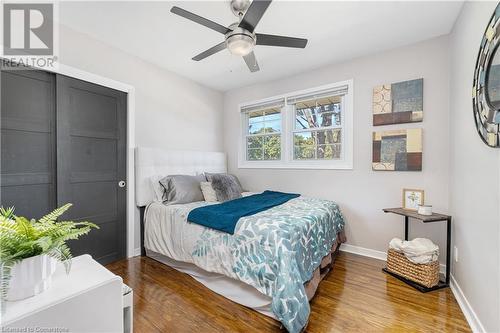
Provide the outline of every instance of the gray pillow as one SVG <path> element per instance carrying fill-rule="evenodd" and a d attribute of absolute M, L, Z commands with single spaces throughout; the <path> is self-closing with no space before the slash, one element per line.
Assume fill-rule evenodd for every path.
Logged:
<path fill-rule="evenodd" d="M 203 194 L 200 187 L 200 182 L 205 182 L 206 180 L 204 175 L 193 176 L 187 175 L 170 175 L 160 180 L 159 182 L 164 189 L 163 196 L 163 202 L 168 205 L 173 204 L 184 204 L 204 200 Z"/>
<path fill-rule="evenodd" d="M 212 183 L 212 186 L 215 192 L 217 197 L 217 201 L 222 202 L 231 200 L 236 199 L 241 197 L 242 189 L 241 185 L 237 177 L 233 175 L 227 174 L 217 174 L 205 173 L 207 180 Z"/>

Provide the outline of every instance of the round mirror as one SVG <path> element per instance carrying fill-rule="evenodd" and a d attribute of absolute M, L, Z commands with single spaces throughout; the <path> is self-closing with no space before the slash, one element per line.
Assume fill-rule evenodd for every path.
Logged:
<path fill-rule="evenodd" d="M 481 42 L 474 73 L 473 92 L 473 107 L 475 124 L 479 135 L 484 142 L 491 147 L 500 148 L 500 52 L 499 48 L 500 40 L 500 5 L 498 5 L 487 26 Z"/>
<path fill-rule="evenodd" d="M 499 47 L 497 46 L 491 58 L 490 63 L 487 69 L 486 98 L 491 109 L 495 111 L 500 109 L 500 54 Z"/>

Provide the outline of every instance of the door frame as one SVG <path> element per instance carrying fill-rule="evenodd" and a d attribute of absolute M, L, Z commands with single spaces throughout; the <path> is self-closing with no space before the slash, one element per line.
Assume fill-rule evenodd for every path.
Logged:
<path fill-rule="evenodd" d="M 135 205 L 135 167 L 134 160 L 135 138 L 135 87 L 131 85 L 102 76 L 95 74 L 70 66 L 59 63 L 55 68 L 49 69 L 42 67 L 32 67 L 35 69 L 62 75 L 103 86 L 123 92 L 127 94 L 127 120 L 126 161 L 127 189 L 126 212 L 126 253 L 128 258 L 140 255 L 140 246 L 135 249 L 135 221 L 139 221 L 139 210 Z"/>

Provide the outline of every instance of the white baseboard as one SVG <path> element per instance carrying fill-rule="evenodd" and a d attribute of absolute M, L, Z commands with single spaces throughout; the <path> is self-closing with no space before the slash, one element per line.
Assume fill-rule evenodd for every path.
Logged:
<path fill-rule="evenodd" d="M 135 248 L 134 251 L 134 256 L 140 256 L 141 254 L 141 248 Z"/>
<path fill-rule="evenodd" d="M 370 249 L 343 243 L 340 247 L 340 251 L 342 251 L 359 255 L 377 259 L 385 261 L 387 260 L 387 256 L 386 252 Z"/>
<path fill-rule="evenodd" d="M 465 317 L 471 329 L 475 333 L 482 333 L 486 331 L 464 294 L 454 277 L 451 274 L 450 284 L 450 288 L 455 297 L 455 298 Z"/>
<path fill-rule="evenodd" d="M 450 277 L 450 288 L 471 329 L 475 333 L 482 333 L 486 331 L 480 321 L 458 284 L 452 274 Z M 344 243 L 341 245 L 340 250 L 346 252 L 377 259 L 385 261 L 387 260 L 387 256 L 386 252 L 365 248 Z M 444 274 L 446 266 L 444 264 L 440 264 L 440 272 Z"/>

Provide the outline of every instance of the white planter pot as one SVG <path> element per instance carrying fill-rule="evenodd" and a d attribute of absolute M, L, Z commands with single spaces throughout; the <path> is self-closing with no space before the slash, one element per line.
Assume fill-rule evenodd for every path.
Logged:
<path fill-rule="evenodd" d="M 11 271 L 11 278 L 9 284 L 7 296 L 7 301 L 14 301 L 34 296 L 44 291 L 50 287 L 52 276 L 56 269 L 57 260 L 46 255 L 40 255 L 24 259 L 20 262 L 14 265 Z"/>

